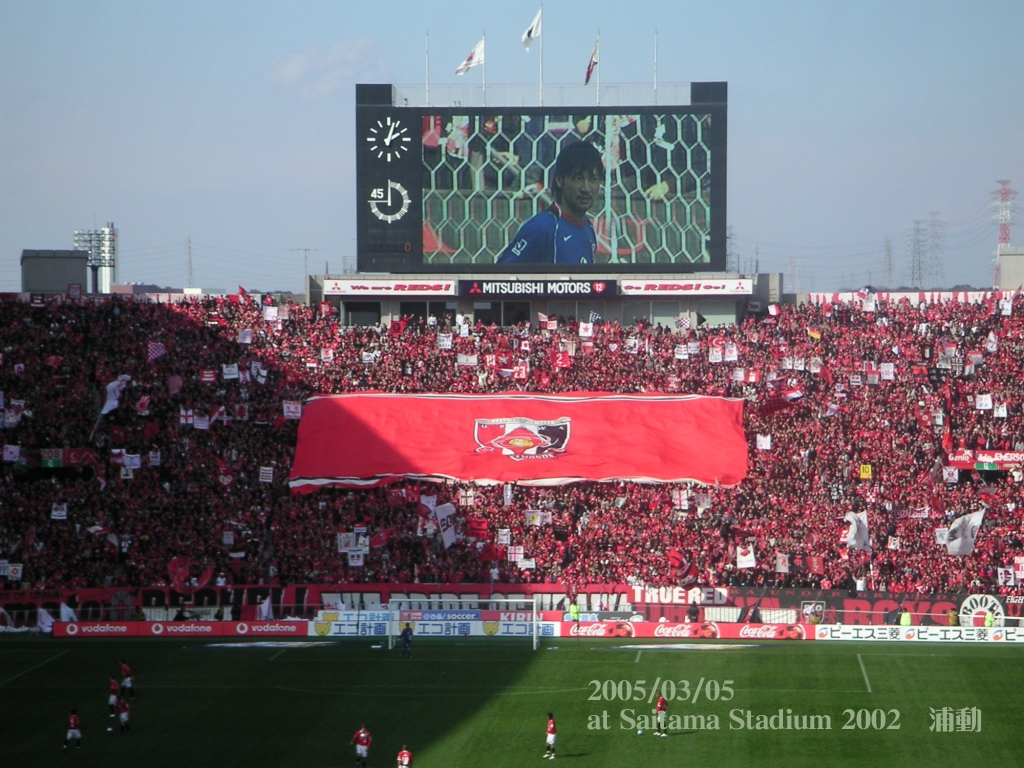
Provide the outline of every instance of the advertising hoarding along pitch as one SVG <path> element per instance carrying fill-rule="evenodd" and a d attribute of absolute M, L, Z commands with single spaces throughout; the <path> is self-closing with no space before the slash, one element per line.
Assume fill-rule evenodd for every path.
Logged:
<path fill-rule="evenodd" d="M 697 396 L 576 394 L 566 395 L 396 395 L 379 393 L 315 397 L 304 407 L 290 483 L 294 491 L 308 492 L 324 486 L 363 487 L 385 484 L 404 477 L 474 481 L 478 483 L 515 482 L 536 485 L 554 485 L 583 480 L 657 482 L 689 481 L 730 486 L 739 483 L 747 473 L 747 448 L 742 425 L 743 400 Z"/>
<path fill-rule="evenodd" d="M 456 107 L 447 109 L 399 106 L 364 101 L 357 86 L 357 219 L 358 267 L 360 272 L 493 272 L 512 275 L 558 271 L 685 272 L 725 270 L 727 109 L 724 83 L 715 102 L 676 106 L 518 108 Z"/>

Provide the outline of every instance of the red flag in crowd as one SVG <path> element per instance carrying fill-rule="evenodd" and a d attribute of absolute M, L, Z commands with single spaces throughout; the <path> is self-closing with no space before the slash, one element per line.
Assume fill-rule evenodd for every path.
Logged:
<path fill-rule="evenodd" d="M 63 358 L 59 356 L 53 355 L 47 357 L 44 361 L 44 365 L 56 369 L 61 365 Z"/>
<path fill-rule="evenodd" d="M 168 566 L 168 574 L 170 578 L 173 589 L 179 592 L 183 592 L 187 585 L 190 562 L 187 557 L 179 556 L 169 561 Z"/>
<path fill-rule="evenodd" d="M 370 542 L 371 547 L 378 548 L 385 546 L 391 537 L 393 530 L 391 527 L 386 529 L 382 530 L 372 536 Z"/>

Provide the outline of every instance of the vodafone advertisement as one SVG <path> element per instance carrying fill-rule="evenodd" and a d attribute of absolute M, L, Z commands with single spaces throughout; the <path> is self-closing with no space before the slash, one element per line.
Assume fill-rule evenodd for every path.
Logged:
<path fill-rule="evenodd" d="M 115 637 L 234 637 L 306 637 L 308 633 L 307 621 L 284 621 L 244 622 L 227 621 L 223 622 L 53 622 L 53 636 L 67 638 Z"/>

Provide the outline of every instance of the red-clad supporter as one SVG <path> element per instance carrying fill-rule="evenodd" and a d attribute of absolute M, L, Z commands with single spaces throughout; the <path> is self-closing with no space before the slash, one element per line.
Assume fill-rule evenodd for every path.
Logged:
<path fill-rule="evenodd" d="M 923 593 L 975 590 L 1018 594 L 1013 559 L 1024 555 L 1019 532 L 1024 503 L 1022 468 L 948 470 L 949 449 L 1024 451 L 1024 303 L 999 296 L 976 304 L 882 302 L 870 313 L 859 304 L 782 306 L 777 316 L 747 318 L 734 327 L 671 329 L 645 322 L 597 324 L 592 338 L 582 338 L 573 318 L 559 320 L 558 328 L 475 326 L 463 337 L 455 318 L 405 319 L 391 327 L 347 328 L 319 308 L 208 298 L 172 306 L 125 300 L 40 307 L 0 300 L 0 391 L 3 395 L 5 461 L 0 464 L 0 559 L 24 564 L 23 582 L 39 588 L 170 584 L 179 589 L 224 582 L 262 584 L 359 582 L 555 581 L 575 586 L 598 582 L 673 584 L 852 587 Z M 286 481 L 294 453 L 298 420 L 286 417 L 284 402 L 301 402 L 314 392 L 423 392 L 585 391 L 698 393 L 744 398 L 750 472 L 737 488 L 582 483 L 555 488 L 516 487 L 512 505 L 505 505 L 501 488 L 451 483 L 419 488 L 459 507 L 458 542 L 446 551 L 412 496 L 393 506 L 385 488 L 291 496 Z M 936 541 L 936 532 L 964 514 L 985 509 L 984 525 L 971 555 L 952 557 Z M 373 543 L 361 567 L 351 567 L 337 540 L 360 525 Z M 867 511 L 873 550 L 846 548 L 847 513 Z M 521 547 L 533 570 L 510 562 L 505 542 Z M 526 509 L 551 512 L 551 524 L 526 526 Z M 738 550 L 752 548 L 754 567 L 738 567 Z M 111 409 L 111 386 L 123 375 L 123 388 Z"/>

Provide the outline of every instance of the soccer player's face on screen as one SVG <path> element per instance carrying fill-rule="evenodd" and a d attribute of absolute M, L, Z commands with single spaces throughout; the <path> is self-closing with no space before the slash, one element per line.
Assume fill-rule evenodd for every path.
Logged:
<path fill-rule="evenodd" d="M 596 168 L 588 171 L 579 171 L 563 176 L 558 177 L 557 181 L 561 189 L 561 204 L 572 215 L 581 218 L 588 212 L 600 190 L 602 179 Z"/>

